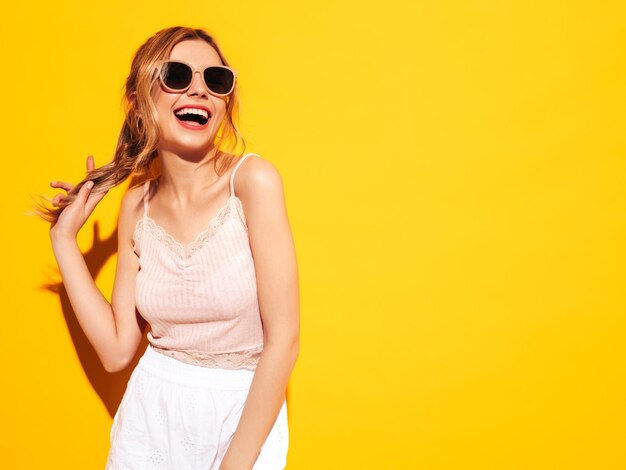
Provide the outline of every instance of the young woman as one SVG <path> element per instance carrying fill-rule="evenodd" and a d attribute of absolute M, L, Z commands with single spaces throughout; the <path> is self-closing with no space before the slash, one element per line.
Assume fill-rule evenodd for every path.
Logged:
<path fill-rule="evenodd" d="M 131 363 L 149 323 L 148 346 L 134 370 L 112 425 L 106 470 L 157 468 L 177 470 L 271 470 L 285 468 L 288 445 L 288 433 L 285 391 L 299 351 L 299 299 L 296 255 L 288 220 L 280 174 L 270 162 L 255 154 L 238 155 L 224 151 L 221 145 L 239 134 L 234 124 L 238 105 L 237 72 L 229 66 L 213 38 L 201 29 L 174 27 L 159 31 L 139 48 L 133 59 L 124 94 L 126 114 L 113 161 L 97 169 L 91 156 L 87 158 L 87 177 L 75 186 L 64 181 L 50 184 L 68 191 L 52 198 L 53 207 L 39 211 L 51 224 L 50 239 L 66 290 L 80 324 L 108 372 L 121 371 Z M 76 235 L 107 191 L 132 176 L 148 177 L 123 195 L 118 223 L 118 259 L 112 299 L 109 303 L 95 285 L 76 242 Z"/>

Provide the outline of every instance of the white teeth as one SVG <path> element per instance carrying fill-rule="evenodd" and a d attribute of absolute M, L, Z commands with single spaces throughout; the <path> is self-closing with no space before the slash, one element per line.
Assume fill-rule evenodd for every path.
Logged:
<path fill-rule="evenodd" d="M 197 114 L 202 116 L 206 119 L 208 119 L 208 114 L 206 110 L 195 108 L 189 108 L 185 107 L 177 111 L 176 112 L 175 114 L 179 116 L 185 114 Z"/>

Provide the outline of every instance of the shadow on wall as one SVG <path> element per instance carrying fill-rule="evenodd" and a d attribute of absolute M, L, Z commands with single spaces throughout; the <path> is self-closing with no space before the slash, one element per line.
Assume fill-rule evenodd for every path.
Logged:
<path fill-rule="evenodd" d="M 64 285 L 62 282 L 45 283 L 42 288 L 58 295 L 65 320 L 79 359 L 87 377 L 107 408 L 109 415 L 113 418 L 121 401 L 131 374 L 140 358 L 148 345 L 147 334 L 148 329 L 144 329 L 144 335 L 137 352 L 130 365 L 122 371 L 114 373 L 110 373 L 105 370 L 95 350 L 84 333 L 74 312 Z M 93 224 L 93 238 L 91 248 L 83 255 L 87 266 L 92 278 L 96 279 L 100 271 L 112 255 L 118 251 L 117 234 L 117 227 L 107 239 L 100 238 L 99 224 L 96 220 Z M 130 184 L 131 188 L 138 183 L 139 179 L 132 179 Z M 137 310 L 138 321 L 145 322 Z"/>

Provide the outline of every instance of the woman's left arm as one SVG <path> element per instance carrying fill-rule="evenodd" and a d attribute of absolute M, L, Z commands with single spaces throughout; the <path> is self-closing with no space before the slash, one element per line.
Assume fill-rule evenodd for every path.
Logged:
<path fill-rule="evenodd" d="M 236 189 L 245 210 L 249 238 L 255 266 L 259 306 L 263 325 L 264 345 L 238 425 L 219 470 L 251 470 L 276 419 L 283 403 L 288 382 L 299 352 L 299 282 L 294 242 L 288 219 L 281 176 L 273 164 L 257 156 L 251 155 L 245 165 L 241 165 L 234 178 L 239 182 Z"/>

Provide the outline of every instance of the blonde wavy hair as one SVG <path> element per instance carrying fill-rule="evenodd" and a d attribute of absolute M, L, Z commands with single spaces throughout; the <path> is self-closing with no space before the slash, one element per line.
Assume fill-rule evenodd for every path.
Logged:
<path fill-rule="evenodd" d="M 37 207 L 32 214 L 37 215 L 50 222 L 56 223 L 58 217 L 65 207 L 74 201 L 79 190 L 89 179 L 95 183 L 90 193 L 107 191 L 123 182 L 130 176 L 136 176 L 141 180 L 143 176 L 156 177 L 157 149 L 159 141 L 157 122 L 157 111 L 151 97 L 151 91 L 158 81 L 158 72 L 156 65 L 159 60 L 168 58 L 175 45 L 186 40 L 203 40 L 213 47 L 219 56 L 223 65 L 230 66 L 213 37 L 203 30 L 180 26 L 175 26 L 160 30 L 139 47 L 133 58 L 130 72 L 125 81 L 122 103 L 125 119 L 120 132 L 113 159 L 110 163 L 88 172 L 84 179 L 75 185 L 59 203 L 58 207 L 47 207 L 44 203 L 36 202 Z M 241 156 L 245 150 L 246 144 L 235 123 L 239 118 L 239 89 L 236 82 L 234 89 L 226 98 L 226 113 L 214 143 L 217 153 L 213 159 L 215 171 L 220 175 L 231 166 L 232 161 L 236 158 L 234 152 L 238 145 L 242 143 L 242 151 L 236 155 Z M 50 198 L 43 196 L 46 201 L 53 203 Z"/>

